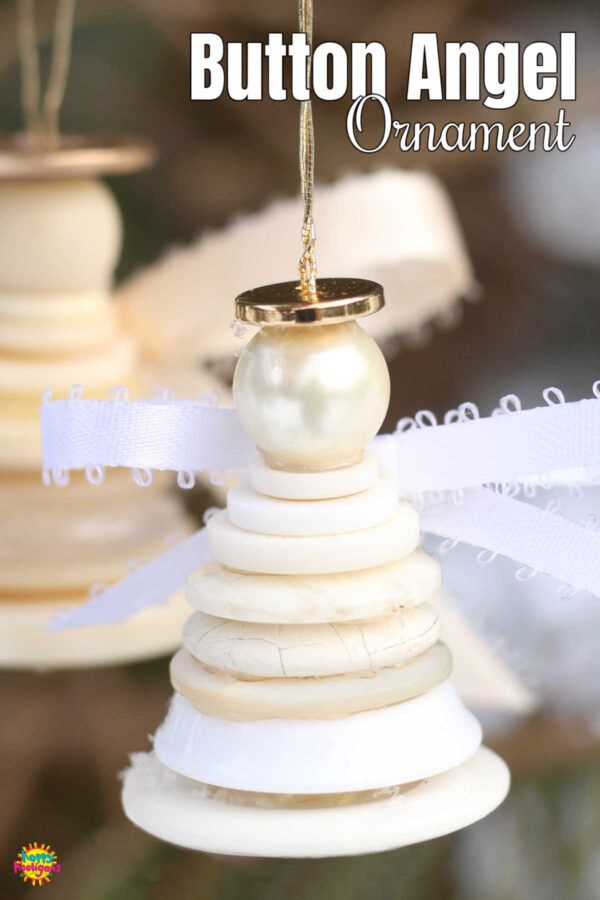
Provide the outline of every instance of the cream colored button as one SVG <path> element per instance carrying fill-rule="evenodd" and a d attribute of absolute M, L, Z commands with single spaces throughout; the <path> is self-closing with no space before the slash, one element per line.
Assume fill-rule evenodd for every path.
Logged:
<path fill-rule="evenodd" d="M 342 572 L 382 565 L 402 557 L 416 548 L 419 538 L 419 525 L 417 513 L 407 501 L 401 501 L 396 516 L 384 525 L 351 533 L 320 536 L 278 536 L 258 534 L 238 528 L 231 524 L 224 509 L 209 520 L 207 527 L 208 542 L 211 554 L 220 564 L 239 571 L 272 574 L 316 574 Z"/>
<path fill-rule="evenodd" d="M 242 790 L 310 794 L 370 789 L 420 780 L 460 765 L 474 753 L 480 744 L 481 730 L 476 718 L 467 711 L 448 680 L 436 688 L 406 702 L 336 719 L 276 719 L 242 722 L 209 716 L 199 711 L 183 695 L 175 694 L 165 721 L 155 735 L 154 749 L 161 762 L 181 774 L 199 781 Z"/>
<path fill-rule="evenodd" d="M 379 476 L 378 461 L 374 454 L 367 452 L 361 461 L 351 466 L 318 472 L 295 472 L 272 468 L 260 457 L 250 467 L 250 485 L 259 493 L 276 498 L 294 500 L 320 500 L 348 496 L 366 490 L 374 485 Z"/>
<path fill-rule="evenodd" d="M 196 571 L 189 578 L 186 593 L 189 603 L 200 611 L 220 617 L 258 623 L 287 624 L 305 624 L 352 621 L 385 616 L 398 608 L 415 606 L 432 597 L 441 586 L 441 571 L 439 562 L 420 548 L 401 559 L 378 567 L 345 573 L 317 575 L 277 575 L 243 574 L 211 564 Z"/>
<path fill-rule="evenodd" d="M 324 535 L 345 533 L 375 527 L 391 520 L 398 511 L 399 501 L 396 488 L 390 480 L 379 479 L 372 487 L 354 495 L 334 499 L 305 501 L 275 499 L 258 493 L 245 482 L 229 490 L 227 498 L 227 515 L 232 524 L 245 530 L 272 535 Z"/>
<path fill-rule="evenodd" d="M 124 778 L 122 798 L 126 815 L 134 824 L 158 838 L 192 850 L 249 857 L 333 857 L 385 851 L 442 836 L 467 826 L 489 814 L 503 801 L 509 789 L 510 777 L 507 766 L 496 754 L 482 746 L 470 759 L 449 771 L 404 787 L 351 795 L 337 794 L 314 798 L 236 792 L 209 786 L 179 775 L 162 765 L 154 753 L 134 754 Z"/>
<path fill-rule="evenodd" d="M 183 647 L 174 657 L 171 663 L 171 681 L 175 690 L 185 696 L 198 709 L 206 714 L 240 721 L 270 719 L 319 719 L 338 718 L 407 701 L 437 686 L 450 675 L 452 664 L 450 653 L 443 643 L 437 643 L 426 652 L 398 667 L 384 668 L 362 675 L 340 675 L 318 678 L 269 678 L 257 681 L 243 681 L 226 674 L 213 673 L 199 663 Z"/>
<path fill-rule="evenodd" d="M 198 612 L 194 613 L 185 625 L 183 636 L 184 645 L 194 658 L 209 668 L 252 678 L 272 678 L 340 675 L 352 672 L 368 672 L 382 667 L 399 665 L 433 647 L 442 629 L 434 608 L 425 603 L 413 608 L 398 611 L 390 615 L 358 623 L 332 623 L 312 625 L 269 625 L 221 619 Z"/>
<path fill-rule="evenodd" d="M 183 647 L 171 661 L 171 679 L 174 689 L 191 701 L 196 708 L 206 714 L 241 721 L 269 719 L 321 719 L 338 718 L 407 701 L 437 686 L 449 676 L 452 667 L 451 656 L 445 645 L 438 643 L 426 652 L 400 666 L 381 669 L 361 675 L 340 675 L 316 678 L 271 678 L 255 681 L 243 681 L 226 674 L 213 673 L 199 663 Z"/>

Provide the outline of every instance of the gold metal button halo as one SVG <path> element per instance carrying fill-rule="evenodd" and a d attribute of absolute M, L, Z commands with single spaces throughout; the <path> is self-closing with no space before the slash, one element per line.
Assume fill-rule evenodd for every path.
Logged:
<path fill-rule="evenodd" d="M 142 139 L 118 136 L 95 136 L 61 135 L 57 146 L 47 149 L 39 146 L 25 133 L 0 138 L 0 181 L 14 180 L 68 178 L 75 178 L 115 174 L 125 174 L 145 169 L 155 161 L 157 155 L 155 145 Z"/>
<path fill-rule="evenodd" d="M 384 306 L 384 294 L 382 285 L 369 280 L 354 278 L 321 278 L 316 280 L 316 293 L 309 295 L 303 293 L 299 282 L 293 281 L 263 286 L 243 292 L 235 300 L 236 317 L 242 321 L 257 325 L 326 324 L 338 323 L 374 313 Z"/>

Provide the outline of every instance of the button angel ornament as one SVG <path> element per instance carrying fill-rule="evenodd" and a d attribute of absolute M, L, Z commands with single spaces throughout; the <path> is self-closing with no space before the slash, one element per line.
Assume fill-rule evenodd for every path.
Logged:
<path fill-rule="evenodd" d="M 194 610 L 184 629 L 184 645 L 171 662 L 171 681 L 176 692 L 166 720 L 156 734 L 153 754 L 136 755 L 124 781 L 124 808 L 134 822 L 159 837 L 191 848 L 246 855 L 319 856 L 383 850 L 439 835 L 471 823 L 497 806 L 509 787 L 505 765 L 481 744 L 480 726 L 463 705 L 449 680 L 452 659 L 443 641 L 443 622 L 430 602 L 440 587 L 440 565 L 418 547 L 420 526 L 451 541 L 465 540 L 598 594 L 599 534 L 527 501 L 543 484 L 584 482 L 598 458 L 599 399 L 566 405 L 555 391 L 546 391 L 547 407 L 514 412 L 515 398 L 504 398 L 497 415 L 481 420 L 467 404 L 437 426 L 426 413 L 400 423 L 396 434 L 373 439 L 387 408 L 389 386 L 384 359 L 355 319 L 383 305 L 380 285 L 355 279 L 321 280 L 305 294 L 299 281 L 249 291 L 236 299 L 237 316 L 262 326 L 239 357 L 233 387 L 237 410 L 191 402 L 55 401 L 44 406 L 47 463 L 75 467 L 97 462 L 177 469 L 186 477 L 217 467 L 248 471 L 247 478 L 228 492 L 227 509 L 210 517 L 207 527 L 64 620 L 63 625 L 117 620 L 188 578 L 186 595 Z M 559 439 L 565 428 L 581 437 L 577 445 Z"/>
<path fill-rule="evenodd" d="M 239 355 L 233 382 L 234 408 L 164 396 L 151 401 L 83 399 L 47 400 L 42 409 L 46 478 L 63 481 L 69 469 L 134 468 L 149 482 L 152 470 L 176 470 L 181 487 L 190 487 L 199 473 L 233 471 L 238 481 L 227 493 L 226 508 L 213 514 L 202 529 L 78 609 L 54 621 L 55 629 L 122 621 L 187 583 L 186 595 L 192 610 L 170 672 L 175 695 L 150 753 L 134 755 L 123 784 L 124 811 L 134 823 L 157 837 L 192 849 L 246 856 L 337 856 L 387 850 L 455 831 L 487 815 L 503 801 L 510 783 L 504 761 L 483 746 L 480 723 L 464 705 L 451 680 L 452 656 L 444 642 L 443 619 L 434 604 L 442 576 L 438 561 L 420 548 L 420 530 L 443 536 L 445 547 L 461 540 L 582 589 L 600 594 L 600 535 L 531 502 L 549 484 L 587 484 L 600 464 L 600 399 L 568 404 L 554 388 L 546 392 L 547 407 L 521 412 L 515 397 L 504 398 L 495 414 L 485 419 L 471 403 L 449 412 L 442 425 L 427 410 L 399 423 L 396 434 L 376 437 L 390 401 L 386 361 L 361 321 L 382 315 L 382 285 L 364 277 L 316 278 L 313 212 L 313 139 L 310 100 L 301 108 L 301 169 L 304 210 L 300 279 L 241 292 L 235 302 L 235 319 L 259 329 Z M 301 29 L 311 37 L 311 9 L 301 3 Z"/>

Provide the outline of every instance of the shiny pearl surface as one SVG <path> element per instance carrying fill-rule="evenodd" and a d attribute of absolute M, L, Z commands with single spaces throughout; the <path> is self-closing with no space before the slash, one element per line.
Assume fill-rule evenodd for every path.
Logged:
<path fill-rule="evenodd" d="M 379 430 L 389 404 L 390 386 L 387 365 L 376 343 L 354 320 L 340 324 L 311 326 L 283 326 L 265 327 L 253 338 L 241 354 L 235 373 L 233 390 L 236 407 L 244 427 L 270 466 L 292 470 L 316 471 L 350 465 L 360 459 L 366 446 Z"/>

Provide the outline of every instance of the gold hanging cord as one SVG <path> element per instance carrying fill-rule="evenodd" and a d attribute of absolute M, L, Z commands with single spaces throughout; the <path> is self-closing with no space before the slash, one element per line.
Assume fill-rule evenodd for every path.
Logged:
<path fill-rule="evenodd" d="M 300 282 L 300 291 L 303 299 L 313 303 L 317 300 L 316 287 L 316 268 L 315 251 L 316 235 L 313 217 L 314 165 L 314 135 L 311 100 L 309 94 L 309 99 L 300 103 L 299 152 L 301 190 L 304 207 L 302 230 L 302 240 L 304 248 L 299 264 Z M 299 0 L 299 30 L 307 35 L 308 53 L 306 64 L 307 86 L 311 92 L 313 17 L 313 0 Z"/>
<path fill-rule="evenodd" d="M 72 35 L 76 0 L 57 0 L 53 37 L 52 54 L 46 90 L 42 98 L 40 64 L 35 19 L 35 0 L 17 0 L 18 16 L 19 48 L 22 83 L 22 103 L 26 129 L 32 140 L 45 149 L 51 149 L 59 145 L 59 115 L 66 88 L 71 55 Z"/>

